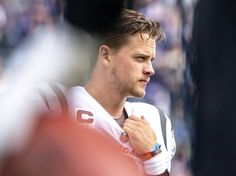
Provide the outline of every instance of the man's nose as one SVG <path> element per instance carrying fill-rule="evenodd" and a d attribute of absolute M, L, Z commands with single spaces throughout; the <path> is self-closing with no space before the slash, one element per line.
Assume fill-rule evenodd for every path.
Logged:
<path fill-rule="evenodd" d="M 149 74 L 147 75 L 152 76 L 155 72 L 155 70 L 154 70 L 152 62 L 148 62 L 146 66 L 145 67 L 145 74 Z"/>

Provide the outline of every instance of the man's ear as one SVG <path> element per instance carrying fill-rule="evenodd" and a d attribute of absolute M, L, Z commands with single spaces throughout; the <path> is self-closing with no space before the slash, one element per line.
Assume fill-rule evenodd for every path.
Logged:
<path fill-rule="evenodd" d="M 100 58 L 102 62 L 109 63 L 110 62 L 110 58 L 111 50 L 107 45 L 101 45 L 99 49 L 99 58 Z"/>

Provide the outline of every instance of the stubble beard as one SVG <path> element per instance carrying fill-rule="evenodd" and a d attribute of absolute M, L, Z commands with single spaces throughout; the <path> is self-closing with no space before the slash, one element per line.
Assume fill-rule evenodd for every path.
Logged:
<path fill-rule="evenodd" d="M 125 76 L 121 74 L 120 75 L 116 68 L 114 68 L 111 73 L 113 78 L 112 77 L 113 82 L 112 84 L 114 85 L 114 89 L 117 89 L 115 90 L 121 93 L 119 94 L 126 96 L 124 97 L 128 97 L 143 98 L 144 97 L 146 93 L 145 89 L 146 87 L 141 88 L 138 84 L 138 82 L 136 81 L 129 81 L 129 79 L 124 79 L 128 77 L 128 75 Z"/>
<path fill-rule="evenodd" d="M 126 92 L 129 98 L 130 97 L 139 98 L 143 98 L 145 95 L 146 94 L 145 87 L 141 87 L 136 83 L 138 82 L 133 81 L 135 82 L 128 82 L 124 83 L 124 86 L 126 90 Z"/>
<path fill-rule="evenodd" d="M 142 90 L 140 90 L 141 88 L 138 89 L 137 86 L 135 89 L 135 86 L 131 92 L 132 96 L 136 97 L 137 98 L 143 98 L 144 97 L 146 93 L 145 88 Z"/>

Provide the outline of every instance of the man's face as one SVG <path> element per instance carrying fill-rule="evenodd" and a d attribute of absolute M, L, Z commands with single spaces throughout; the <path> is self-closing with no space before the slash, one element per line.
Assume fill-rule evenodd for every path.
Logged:
<path fill-rule="evenodd" d="M 110 78 L 111 84 L 113 84 L 116 92 L 118 91 L 121 95 L 126 96 L 138 97 L 142 97 L 146 94 L 145 90 L 146 86 L 150 79 L 150 76 L 154 74 L 154 70 L 152 64 L 153 59 L 155 58 L 156 44 L 155 39 L 150 38 L 147 40 L 148 36 L 147 34 L 143 34 L 144 41 L 141 37 L 139 33 L 130 38 L 127 44 L 122 47 L 117 51 L 112 52 L 111 57 L 112 64 L 111 69 Z"/>

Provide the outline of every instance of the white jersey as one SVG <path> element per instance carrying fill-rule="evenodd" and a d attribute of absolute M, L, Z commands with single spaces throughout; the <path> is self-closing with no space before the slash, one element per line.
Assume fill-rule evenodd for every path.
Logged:
<path fill-rule="evenodd" d="M 142 168 L 144 168 L 146 174 L 151 175 L 157 175 L 163 173 L 167 168 L 170 172 L 171 160 L 175 152 L 175 141 L 170 122 L 169 118 L 167 118 L 166 129 L 167 145 L 167 149 L 166 149 L 162 133 L 160 119 L 160 115 L 158 110 L 153 106 L 149 104 L 144 103 L 130 102 L 125 102 L 125 109 L 128 115 L 128 116 L 133 115 L 140 117 L 143 115 L 147 121 L 148 121 L 155 133 L 157 138 L 157 142 L 162 145 L 162 152 L 158 155 L 148 160 L 144 161 L 140 160 L 128 140 L 128 142 L 121 141 L 121 136 L 124 131 L 120 126 L 106 110 L 82 87 L 78 86 L 71 89 L 69 97 L 70 111 L 77 120 L 82 123 L 92 127 L 100 130 L 105 131 L 113 137 L 121 146 L 124 152 L 129 155 L 133 157 Z"/>

